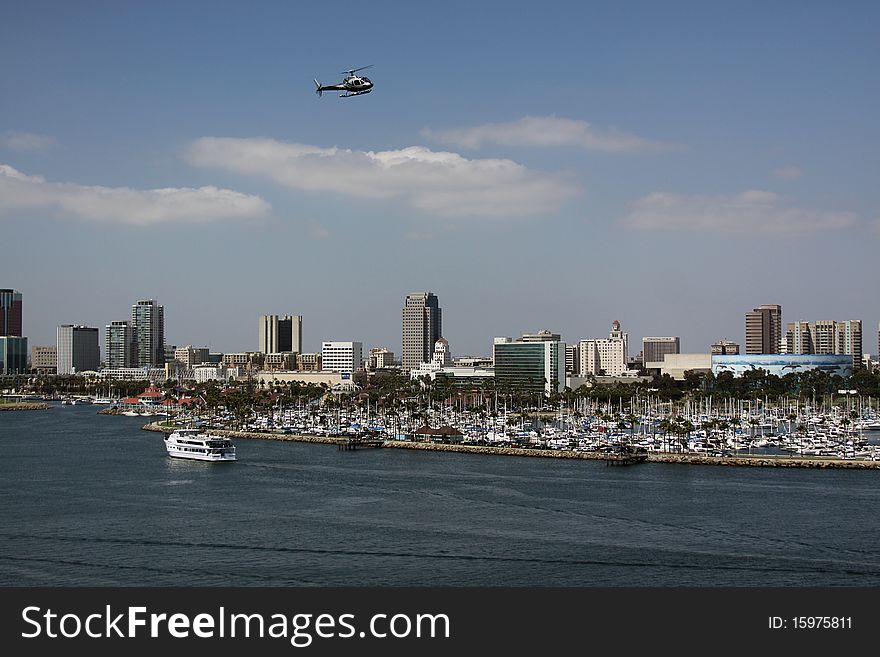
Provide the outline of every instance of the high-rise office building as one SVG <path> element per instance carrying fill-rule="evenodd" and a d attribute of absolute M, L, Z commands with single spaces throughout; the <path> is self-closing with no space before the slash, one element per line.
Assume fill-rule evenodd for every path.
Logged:
<path fill-rule="evenodd" d="M 275 315 L 264 315 L 259 317 L 259 351 L 266 354 L 271 353 L 291 352 L 302 353 L 302 316 L 294 315 L 279 316 Z"/>
<path fill-rule="evenodd" d="M 564 342 L 554 341 L 538 341 L 532 342 L 514 341 L 507 338 L 495 338 L 493 345 L 494 374 L 496 383 L 502 390 L 506 388 L 534 392 L 540 392 L 548 395 L 554 392 L 562 392 L 565 388 L 565 368 L 566 346 Z"/>
<path fill-rule="evenodd" d="M 746 354 L 779 354 L 782 337 L 781 306 L 774 304 L 765 304 L 748 312 L 745 319 L 746 329 Z"/>
<path fill-rule="evenodd" d="M 861 320 L 847 320 L 843 321 L 823 320 L 811 322 L 801 320 L 787 324 L 786 339 L 787 352 L 791 354 L 828 354 L 849 355 L 853 357 L 854 367 L 859 368 L 862 363 L 862 327 Z"/>
<path fill-rule="evenodd" d="M 27 338 L 19 336 L 0 336 L 0 375 L 4 375 L 26 374 L 28 371 L 28 355 Z"/>
<path fill-rule="evenodd" d="M 362 368 L 363 361 L 362 352 L 362 342 L 354 342 L 326 341 L 322 343 L 322 352 L 321 354 L 322 366 L 325 371 L 337 371 L 344 374 L 350 374 Z"/>
<path fill-rule="evenodd" d="M 27 338 L 22 336 L 22 294 L 12 289 L 0 289 L 0 375 L 17 374 L 25 374 L 28 370 L 28 355 Z"/>
<path fill-rule="evenodd" d="M 406 298 L 405 305 L 402 311 L 402 353 L 401 363 L 404 370 L 416 369 L 421 363 L 430 362 L 435 343 L 442 335 L 442 328 L 441 311 L 437 297 L 430 292 L 408 294 Z"/>
<path fill-rule="evenodd" d="M 69 375 L 76 374 L 86 371 L 96 371 L 100 368 L 99 333 L 98 328 L 74 325 L 62 325 L 57 328 L 57 374 L 62 375 Z"/>
<path fill-rule="evenodd" d="M 642 362 L 663 362 L 665 354 L 680 354 L 680 338 L 676 336 L 671 336 L 667 337 L 643 337 Z"/>
<path fill-rule="evenodd" d="M 164 367 L 166 361 L 165 357 L 164 334 L 164 307 L 158 304 L 155 300 L 140 300 L 132 306 L 131 323 L 136 345 L 136 367 Z"/>
<path fill-rule="evenodd" d="M 111 321 L 113 322 L 105 326 L 104 346 L 105 352 L 105 367 L 109 369 L 132 368 L 137 366 L 137 355 L 134 331 L 130 321 Z"/>
<path fill-rule="evenodd" d="M 22 294 L 12 289 L 0 289 L 0 336 L 22 336 Z"/>

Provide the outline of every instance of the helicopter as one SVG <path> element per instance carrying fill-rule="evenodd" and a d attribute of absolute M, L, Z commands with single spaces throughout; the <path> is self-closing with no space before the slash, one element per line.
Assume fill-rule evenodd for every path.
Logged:
<path fill-rule="evenodd" d="M 340 94 L 339 97 L 348 97 L 366 94 L 372 91 L 373 84 L 367 77 L 355 75 L 356 72 L 372 67 L 372 65 L 366 66 L 341 72 L 346 76 L 341 83 L 334 85 L 322 86 L 317 79 L 314 80 L 316 87 L 316 94 L 320 97 L 323 91 L 337 91 L 346 92 Z"/>

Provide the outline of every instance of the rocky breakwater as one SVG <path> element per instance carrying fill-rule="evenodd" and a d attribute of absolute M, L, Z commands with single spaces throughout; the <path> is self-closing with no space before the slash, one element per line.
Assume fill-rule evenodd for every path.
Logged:
<path fill-rule="evenodd" d="M 98 411 L 97 414 L 106 415 L 121 415 L 123 412 L 123 410 L 117 407 L 111 407 L 104 408 Z"/>
<path fill-rule="evenodd" d="M 0 411 L 32 410 L 46 410 L 52 407 L 44 402 L 11 402 L 9 403 L 0 403 Z"/>
<path fill-rule="evenodd" d="M 689 464 L 757 467 L 789 467 L 812 468 L 875 469 L 880 468 L 880 461 L 875 461 L 859 459 L 819 458 L 788 456 L 727 456 L 718 457 L 694 454 L 650 454 L 647 462 Z"/>
<path fill-rule="evenodd" d="M 572 451 L 511 447 L 470 445 L 388 440 L 383 443 L 383 447 L 393 448 L 423 450 L 508 456 L 535 457 L 570 459 L 605 460 L 608 455 L 601 452 L 576 452 Z"/>
<path fill-rule="evenodd" d="M 679 464 L 763 467 L 839 468 L 852 469 L 880 469 L 880 461 L 845 459 L 812 458 L 781 456 L 749 457 L 718 457 L 694 454 L 648 454 L 645 462 Z M 396 441 L 384 441 L 383 447 L 394 448 L 510 456 L 600 460 L 608 460 L 611 455 L 603 452 L 575 452 L 571 451 L 512 447 L 464 445 L 422 442 Z"/>
<path fill-rule="evenodd" d="M 331 437 L 302 435 L 265 432 L 251 432 L 223 429 L 207 429 L 206 431 L 219 436 L 227 437 L 233 439 L 247 439 L 270 440 L 292 442 L 303 442 L 310 443 L 331 444 L 336 445 L 339 439 Z M 150 423 L 142 427 L 142 430 L 167 433 L 174 430 L 174 427 L 169 427 L 156 423 Z"/>

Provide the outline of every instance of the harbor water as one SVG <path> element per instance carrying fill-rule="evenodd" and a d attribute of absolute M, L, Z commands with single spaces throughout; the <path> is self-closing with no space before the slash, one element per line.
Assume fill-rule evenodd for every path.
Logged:
<path fill-rule="evenodd" d="M 236 440 L 237 463 L 207 463 L 167 458 L 161 435 L 141 430 L 144 418 L 97 415 L 98 406 L 57 406 L 49 410 L 0 413 L 0 584 L 7 586 L 217 586 L 346 586 L 880 586 L 880 472 L 873 470 L 720 467 L 645 463 L 623 468 L 606 468 L 602 461 L 505 457 L 412 450 L 372 449 L 347 452 L 328 445 L 256 440 Z"/>

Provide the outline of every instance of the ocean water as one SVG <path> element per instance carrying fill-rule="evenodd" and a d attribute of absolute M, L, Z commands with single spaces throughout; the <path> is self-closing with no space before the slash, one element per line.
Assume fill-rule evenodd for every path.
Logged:
<path fill-rule="evenodd" d="M 880 585 L 880 471 L 744 468 L 656 464 L 611 468 L 597 461 L 487 456 L 404 450 L 337 451 L 334 446 L 238 439 L 238 463 L 198 463 L 167 458 L 160 434 L 140 430 L 144 419 L 97 415 L 98 406 L 56 407 L 48 411 L 0 412 L 0 584 L 8 586 L 215 586 L 801 586 Z"/>

